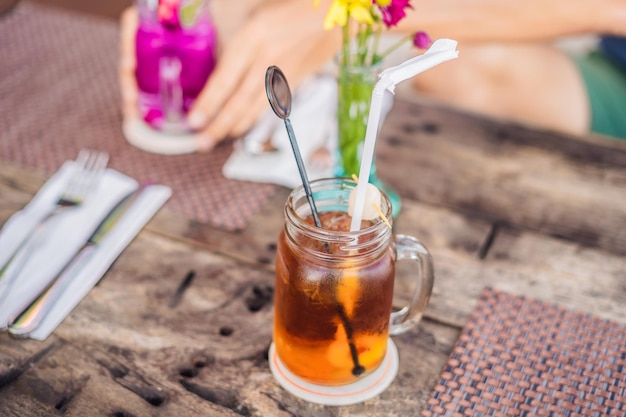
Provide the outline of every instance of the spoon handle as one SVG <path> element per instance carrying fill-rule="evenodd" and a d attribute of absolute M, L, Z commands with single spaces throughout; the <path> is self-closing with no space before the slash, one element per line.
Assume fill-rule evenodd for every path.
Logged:
<path fill-rule="evenodd" d="M 313 218 L 316 226 L 322 229 L 322 226 L 314 200 L 307 175 L 301 155 L 290 120 L 287 117 L 284 121 L 290 142 L 296 161 L 307 199 L 310 206 Z"/>

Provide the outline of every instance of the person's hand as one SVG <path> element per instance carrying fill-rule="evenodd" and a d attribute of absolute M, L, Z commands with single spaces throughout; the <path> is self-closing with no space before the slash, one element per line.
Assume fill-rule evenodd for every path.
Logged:
<path fill-rule="evenodd" d="M 275 3 L 260 10 L 249 19 L 225 46 L 218 59 L 216 68 L 190 111 L 188 119 L 190 125 L 198 132 L 196 137 L 199 149 L 207 152 L 226 137 L 238 137 L 250 129 L 263 111 L 269 108 L 264 83 L 266 69 L 272 65 L 279 66 L 288 78 L 291 88 L 295 89 L 304 79 L 328 62 L 340 46 L 340 33 L 323 31 L 323 20 L 326 7 L 314 8 L 311 1 L 291 0 L 285 2 Z"/>
<path fill-rule="evenodd" d="M 122 100 L 122 111 L 124 119 L 130 119 L 139 117 L 138 100 L 138 88 L 135 75 L 136 63 L 135 41 L 139 23 L 139 14 L 136 7 L 130 6 L 123 11 L 120 18 L 120 48 L 118 74 Z M 233 6 L 225 1 L 220 2 L 216 0 L 218 12 L 225 15 L 220 17 L 219 26 L 225 33 L 220 32 L 220 36 L 230 37 L 234 30 L 244 22 L 246 18 L 258 5 L 259 0 L 238 0 L 238 6 L 234 12 Z"/>
<path fill-rule="evenodd" d="M 197 131 L 196 138 L 199 150 L 208 151 L 224 138 L 240 136 L 250 128 L 265 109 L 269 108 L 265 92 L 264 81 L 266 69 L 273 64 L 279 66 L 289 79 L 290 86 L 293 90 L 308 76 L 328 62 L 339 47 L 340 37 L 339 32 L 324 32 L 323 19 L 327 7 L 321 6 L 316 9 L 311 2 L 299 0 L 272 1 L 244 21 L 240 28 L 223 46 L 223 50 L 218 57 L 217 65 L 190 112 L 188 119 L 190 125 Z M 122 99 L 122 111 L 124 119 L 139 118 L 138 103 L 138 89 L 135 77 L 136 62 L 135 47 L 135 38 L 138 25 L 138 12 L 133 6 L 123 12 L 121 16 L 119 76 Z M 231 18 L 229 16 L 213 16 L 214 20 Z M 228 14 L 225 6 L 221 11 Z M 228 7 L 236 7 L 232 2 Z"/>

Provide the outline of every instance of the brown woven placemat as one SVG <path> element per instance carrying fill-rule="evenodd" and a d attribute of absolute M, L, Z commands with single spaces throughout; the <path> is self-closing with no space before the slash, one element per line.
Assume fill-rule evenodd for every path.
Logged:
<path fill-rule="evenodd" d="M 0 17 L 0 158 L 28 167 L 41 169 L 51 174 L 67 159 L 73 159 L 81 148 L 105 149 L 111 155 L 110 166 L 142 182 L 151 181 L 171 186 L 174 194 L 166 207 L 191 219 L 227 230 L 241 229 L 277 189 L 274 185 L 229 180 L 222 176 L 221 169 L 232 150 L 232 143 L 223 144 L 208 154 L 173 156 L 154 155 L 137 149 L 128 144 L 122 134 L 117 72 L 119 29 L 117 22 L 42 6 L 22 1 L 15 9 Z"/>
<path fill-rule="evenodd" d="M 509 294 L 487 288 L 482 294 L 459 339 L 422 414 L 423 417 L 443 416 L 626 416 L 626 326 L 535 300 Z"/>

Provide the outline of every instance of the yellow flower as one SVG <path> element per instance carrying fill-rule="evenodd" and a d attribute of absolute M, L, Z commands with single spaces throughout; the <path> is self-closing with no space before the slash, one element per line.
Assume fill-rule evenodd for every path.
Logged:
<path fill-rule="evenodd" d="M 349 16 L 353 18 L 359 23 L 374 24 L 374 19 L 372 15 L 372 4 L 370 0 L 334 0 L 331 5 L 325 17 L 324 23 L 324 27 L 327 31 L 336 25 L 343 27 L 347 24 Z M 319 5 L 319 0 L 315 0 L 315 6 Z M 376 0 L 383 2 L 391 0 Z"/>
<path fill-rule="evenodd" d="M 370 0 L 354 0 L 352 1 L 348 1 L 349 5 L 349 14 L 356 20 L 361 23 L 374 24 L 374 19 L 372 15 L 372 4 Z"/>
<path fill-rule="evenodd" d="M 392 0 L 375 0 L 375 1 L 379 6 L 384 7 L 389 6 L 387 5 L 391 4 Z M 319 0 L 318 1 L 319 3 Z"/>

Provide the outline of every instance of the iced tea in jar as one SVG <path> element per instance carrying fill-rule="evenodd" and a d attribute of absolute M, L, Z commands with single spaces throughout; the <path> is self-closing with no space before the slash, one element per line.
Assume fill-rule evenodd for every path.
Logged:
<path fill-rule="evenodd" d="M 360 230 L 350 232 L 349 196 L 356 185 L 354 181 L 343 177 L 312 181 L 311 187 L 322 228 L 316 226 L 311 215 L 311 210 L 303 187 L 296 188 L 290 195 L 285 206 L 285 224 L 278 241 L 276 263 L 274 342 L 277 355 L 285 366 L 295 375 L 314 384 L 329 385 L 342 385 L 354 382 L 368 375 L 379 366 L 385 356 L 389 336 L 404 332 L 419 321 L 431 294 L 433 282 L 433 271 L 431 258 L 425 247 L 412 237 L 392 234 L 391 223 L 391 206 L 387 197 L 382 193 L 377 211 L 383 215 L 364 217 Z M 417 263 L 415 277 L 418 282 L 410 305 L 392 314 L 392 306 L 396 262 L 404 258 Z"/>

